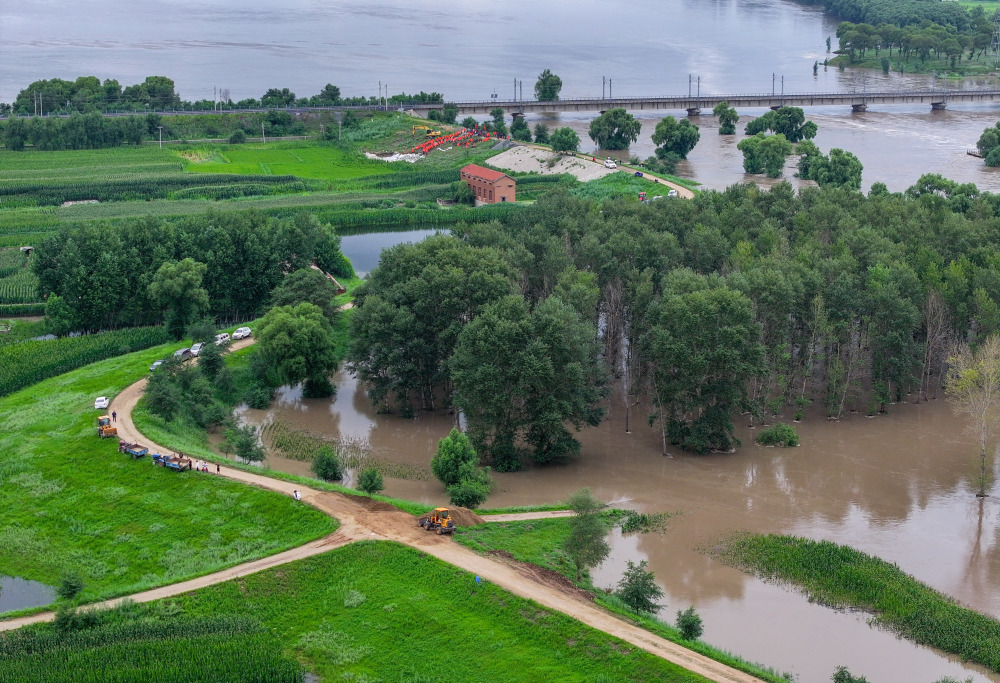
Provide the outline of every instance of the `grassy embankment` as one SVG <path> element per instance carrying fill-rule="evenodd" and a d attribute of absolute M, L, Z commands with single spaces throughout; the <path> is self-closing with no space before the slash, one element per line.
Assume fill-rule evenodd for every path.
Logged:
<path fill-rule="evenodd" d="M 295 563 L 181 596 L 174 601 L 186 615 L 240 614 L 260 621 L 323 680 L 468 681 L 703 681 L 701 677 L 582 624 L 487 583 L 476 583 L 473 575 L 410 548 L 391 543 L 363 541 Z"/>
<path fill-rule="evenodd" d="M 458 530 L 455 535 L 456 541 L 478 552 L 501 550 L 509 552 L 515 559 L 558 571 L 574 582 L 576 577 L 574 565 L 562 549 L 569 535 L 569 518 L 554 518 L 519 522 L 501 522 Z M 682 638 L 678 629 L 650 616 L 638 616 L 615 597 L 593 586 L 586 574 L 581 587 L 594 593 L 598 603 L 611 612 L 656 634 L 733 667 L 774 683 L 787 683 L 788 675 L 782 676 L 773 670 L 746 661 L 737 656 L 713 647 L 701 641 L 687 641 Z M 613 517 L 609 515 L 609 526 Z"/>
<path fill-rule="evenodd" d="M 836 607 L 860 608 L 872 612 L 878 623 L 917 643 L 932 646 L 1000 673 L 1000 622 L 958 604 L 953 600 L 909 576 L 894 565 L 846 546 L 794 537 L 774 535 L 746 535 L 732 538 L 717 555 L 722 560 L 747 572 L 770 579 L 793 583 L 813 600 Z"/>
<path fill-rule="evenodd" d="M 117 453 L 117 439 L 100 440 L 95 434 L 94 396 L 111 396 L 146 374 L 148 365 L 181 345 L 165 345 L 98 362 L 0 398 L 0 517 L 5 521 L 0 533 L 0 572 L 55 584 L 68 572 L 78 572 L 86 584 L 80 598 L 87 601 L 130 593 L 190 578 L 296 546 L 331 532 L 336 523 L 318 511 L 298 505 L 282 495 L 195 473 L 177 473 L 150 466 L 148 458 L 136 461 Z"/>
<path fill-rule="evenodd" d="M 876 57 L 875 50 L 870 50 L 863 56 L 856 54 L 853 63 L 847 55 L 840 55 L 829 58 L 827 69 L 837 69 L 842 62 L 845 68 L 883 69 L 881 59 L 888 56 L 891 72 L 909 74 L 915 73 L 934 74 L 949 78 L 958 78 L 986 74 L 996 71 L 988 52 L 982 56 L 976 55 L 972 60 L 966 59 L 968 52 L 964 53 L 963 59 L 953 67 L 949 58 L 928 57 L 925 61 L 913 55 L 904 60 L 896 51 L 890 56 L 883 50 Z M 997 2 L 983 5 L 995 11 L 997 7 Z M 823 68 L 821 59 L 819 68 Z M 970 5 L 981 3 L 966 3 Z"/>

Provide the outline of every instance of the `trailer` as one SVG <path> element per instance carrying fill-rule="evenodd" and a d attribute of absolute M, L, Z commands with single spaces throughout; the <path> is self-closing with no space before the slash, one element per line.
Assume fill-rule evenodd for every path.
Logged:
<path fill-rule="evenodd" d="M 152 455 L 152 460 L 154 465 L 158 465 L 176 471 L 192 470 L 193 465 L 192 460 L 184 455 L 175 453 L 171 455 L 167 454 L 161 454 L 157 453 Z"/>
<path fill-rule="evenodd" d="M 138 459 L 144 456 L 149 452 L 148 448 L 138 443 L 131 443 L 124 441 L 119 441 L 119 452 L 130 455 L 134 459 Z"/>

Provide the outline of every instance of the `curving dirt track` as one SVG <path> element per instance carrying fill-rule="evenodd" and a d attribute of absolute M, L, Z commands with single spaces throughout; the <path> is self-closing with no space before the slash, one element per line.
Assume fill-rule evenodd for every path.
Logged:
<path fill-rule="evenodd" d="M 176 595 L 321 553 L 359 539 L 389 540 L 408 545 L 481 577 L 517 595 L 569 616 L 714 681 L 730 683 L 754 683 L 760 680 L 625 622 L 598 607 L 576 588 L 528 570 L 521 563 L 506 561 L 503 555 L 481 556 L 443 536 L 432 534 L 418 527 L 413 516 L 400 510 L 366 506 L 363 499 L 314 489 L 276 479 L 223 466 L 221 476 L 289 495 L 298 488 L 304 502 L 336 518 L 341 525 L 335 534 L 278 554 L 190 580 L 129 596 L 134 602 L 146 602 Z M 148 381 L 144 379 L 129 386 L 114 398 L 109 410 L 116 410 L 119 438 L 129 441 L 139 441 L 152 450 L 167 453 L 173 450 L 150 441 L 137 430 L 132 420 L 132 412 Z M 0 631 L 14 629 L 27 624 L 52 620 L 55 614 L 48 612 L 0 622 Z M 509 521 L 567 516 L 565 511 L 488 516 L 490 521 Z M 252 338 L 234 343 L 230 348 L 235 350 L 253 344 Z M 106 607 L 121 602 L 122 598 L 99 603 Z M 220 476 L 213 473 L 199 474 L 192 472 L 190 476 Z"/>

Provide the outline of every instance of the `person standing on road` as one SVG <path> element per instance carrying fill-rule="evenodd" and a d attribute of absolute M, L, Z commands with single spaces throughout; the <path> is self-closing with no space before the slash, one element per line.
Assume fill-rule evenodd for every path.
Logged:
<path fill-rule="evenodd" d="M 112 414 L 112 418 L 113 422 L 116 422 L 117 415 L 116 411 L 113 411 Z"/>
<path fill-rule="evenodd" d="M 216 470 L 217 474 L 221 474 L 221 465 L 218 463 L 216 463 Z"/>

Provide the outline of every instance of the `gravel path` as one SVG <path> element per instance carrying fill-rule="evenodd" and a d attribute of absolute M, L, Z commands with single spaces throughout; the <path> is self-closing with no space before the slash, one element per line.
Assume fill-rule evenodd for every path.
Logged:
<path fill-rule="evenodd" d="M 476 553 L 444 536 L 429 533 L 417 526 L 415 517 L 400 510 L 368 510 L 364 498 L 317 490 L 305 486 L 223 466 L 220 475 L 190 472 L 179 476 L 221 476 L 288 495 L 298 488 L 304 502 L 337 519 L 341 525 L 335 534 L 284 552 L 187 581 L 104 602 L 99 606 L 112 606 L 126 599 L 138 602 L 146 602 L 176 595 L 315 555 L 360 539 L 391 540 L 410 546 L 481 577 L 517 595 L 569 616 L 714 681 L 732 683 L 755 683 L 757 679 L 621 620 L 580 596 L 579 591 L 529 580 L 513 566 Z M 148 381 L 144 379 L 131 385 L 116 396 L 109 409 L 118 413 L 117 425 L 120 439 L 140 442 L 152 451 L 167 453 L 173 451 L 144 437 L 132 422 L 132 412 Z M 47 612 L 0 622 L 0 631 L 14 629 L 27 624 L 53 620 L 54 613 Z M 565 510 L 490 516 L 490 521 L 508 521 L 566 516 Z M 247 339 L 232 343 L 230 351 L 249 346 L 255 340 Z"/>

